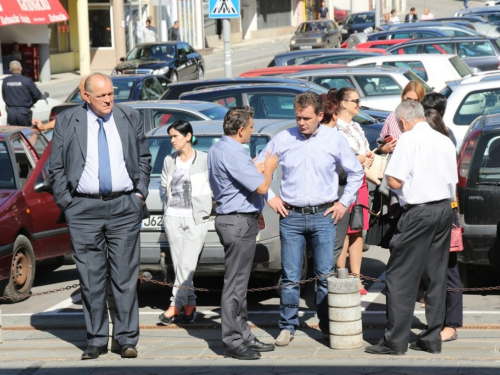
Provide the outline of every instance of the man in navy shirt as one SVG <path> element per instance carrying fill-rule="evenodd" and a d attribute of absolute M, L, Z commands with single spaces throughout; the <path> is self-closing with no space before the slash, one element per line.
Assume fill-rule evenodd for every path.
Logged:
<path fill-rule="evenodd" d="M 321 4 L 320 14 L 320 18 L 326 20 L 328 17 L 329 9 L 325 6 L 325 2 L 323 1 Z"/>
<path fill-rule="evenodd" d="M 278 164 L 277 156 L 271 157 L 269 152 L 265 159 L 263 174 L 258 172 L 251 158 L 242 145 L 249 143 L 254 129 L 252 116 L 254 112 L 249 106 L 231 108 L 226 114 L 223 125 L 224 131 L 221 141 L 210 148 L 208 155 L 209 180 L 217 205 L 216 211 L 215 228 L 225 251 L 225 273 L 221 304 L 222 339 L 225 350 L 224 356 L 239 359 L 259 359 L 261 352 L 274 351 L 274 345 L 260 342 L 252 333 L 247 321 L 247 308 L 246 293 L 256 247 L 256 237 L 259 231 L 258 219 L 264 206 L 263 195 L 267 194 L 272 178 L 272 174 Z"/>

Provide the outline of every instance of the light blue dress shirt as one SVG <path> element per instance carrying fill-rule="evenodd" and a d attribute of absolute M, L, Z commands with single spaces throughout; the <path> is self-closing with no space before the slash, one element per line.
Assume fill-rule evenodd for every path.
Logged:
<path fill-rule="evenodd" d="M 264 161 L 268 150 L 273 154 L 277 154 L 282 171 L 282 181 L 280 187 L 280 195 L 283 201 L 292 206 L 300 207 L 317 206 L 332 202 L 338 199 L 338 182 L 337 163 L 341 165 L 348 174 L 347 183 L 343 194 L 339 200 L 345 207 L 349 207 L 354 200 L 357 192 L 361 186 L 364 175 L 364 171 L 362 166 L 351 149 L 345 137 L 335 129 L 320 125 L 315 133 L 308 139 L 300 133 L 297 127 L 287 129 L 274 136 L 263 151 L 258 155 L 258 161 Z M 268 194 L 269 200 L 275 197 L 274 193 L 270 190 Z"/>
<path fill-rule="evenodd" d="M 217 205 L 216 212 L 219 214 L 226 214 L 235 212 L 246 213 L 262 212 L 264 204 L 263 196 L 255 191 L 265 180 L 263 175 L 258 172 L 251 158 L 241 143 L 227 136 L 223 135 L 221 141 L 212 146 L 208 153 L 208 164 L 209 180 Z"/>

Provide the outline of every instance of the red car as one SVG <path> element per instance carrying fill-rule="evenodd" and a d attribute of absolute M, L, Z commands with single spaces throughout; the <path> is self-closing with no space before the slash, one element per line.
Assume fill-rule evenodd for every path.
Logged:
<path fill-rule="evenodd" d="M 8 280 L 5 286 L 0 289 L 0 295 L 14 298 L 11 302 L 18 302 L 29 297 L 15 298 L 24 295 L 29 294 L 34 280 L 37 261 L 54 257 L 62 257 L 71 253 L 71 246 L 69 234 L 66 224 L 60 222 L 61 211 L 56 205 L 47 183 L 48 171 L 47 161 L 50 154 L 50 145 L 47 139 L 37 131 L 26 127 L 0 126 L 0 226 L 1 230 L 0 241 L 0 280 Z"/>
<path fill-rule="evenodd" d="M 300 65 L 280 66 L 270 67 L 259 69 L 252 70 L 244 73 L 240 74 L 240 77 L 246 77 L 269 76 L 274 76 L 278 75 L 295 73 L 306 70 L 325 69 L 325 64 L 317 64 L 315 65 Z M 346 65 L 342 64 L 330 64 L 327 69 L 334 68 L 346 67 Z"/>
<path fill-rule="evenodd" d="M 334 7 L 334 17 L 335 21 L 339 24 L 344 24 L 349 16 L 350 14 L 351 13 L 347 10 L 337 9 L 339 8 Z"/>
<path fill-rule="evenodd" d="M 369 41 L 356 45 L 355 49 L 361 49 L 372 48 L 385 49 L 393 45 L 400 44 L 413 39 L 391 39 L 389 40 L 383 40 Z"/>

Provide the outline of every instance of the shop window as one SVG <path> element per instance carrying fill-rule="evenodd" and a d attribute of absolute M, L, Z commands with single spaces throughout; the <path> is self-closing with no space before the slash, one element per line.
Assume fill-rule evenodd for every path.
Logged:
<path fill-rule="evenodd" d="M 291 26 L 291 10 L 292 12 L 290 0 L 257 0 L 257 13 L 258 17 L 257 21 L 258 29 L 274 28 L 278 27 Z"/>
<path fill-rule="evenodd" d="M 111 9 L 109 3 L 103 3 L 100 1 L 100 6 L 94 5 L 89 6 L 89 19 L 90 47 L 93 48 L 112 47 L 111 16 Z M 89 0 L 89 3 L 97 3 L 97 0 Z"/>
<path fill-rule="evenodd" d="M 48 25 L 49 31 L 49 43 L 50 53 L 52 54 L 68 52 L 70 51 L 70 44 L 69 21 L 63 21 L 65 22 L 52 23 Z M 61 5 L 63 6 L 65 10 L 69 13 L 68 4 L 68 0 L 60 0 Z"/>

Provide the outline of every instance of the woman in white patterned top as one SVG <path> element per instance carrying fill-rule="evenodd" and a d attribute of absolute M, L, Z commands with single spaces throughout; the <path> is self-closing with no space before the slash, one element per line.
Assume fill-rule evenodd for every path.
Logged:
<path fill-rule="evenodd" d="M 353 121 L 353 117 L 359 114 L 360 100 L 356 89 L 344 87 L 337 92 L 337 98 L 340 105 L 340 112 L 337 121 L 337 128 L 347 139 L 351 148 L 362 165 L 369 168 L 373 162 L 374 156 L 369 148 L 369 144 L 361 127 L 357 122 Z M 351 272 L 360 275 L 363 246 L 362 230 L 353 230 L 349 227 L 344 247 L 337 263 L 338 268 L 345 268 L 347 253 L 349 250 L 349 260 Z M 368 187 L 365 178 L 358 192 L 358 203 L 368 208 L 369 201 L 368 198 Z M 369 226 L 369 214 L 367 209 L 363 208 L 363 230 L 367 230 Z M 360 294 L 367 294 L 360 280 Z M 351 212 L 353 206 L 357 203 L 355 201 L 351 206 Z"/>

